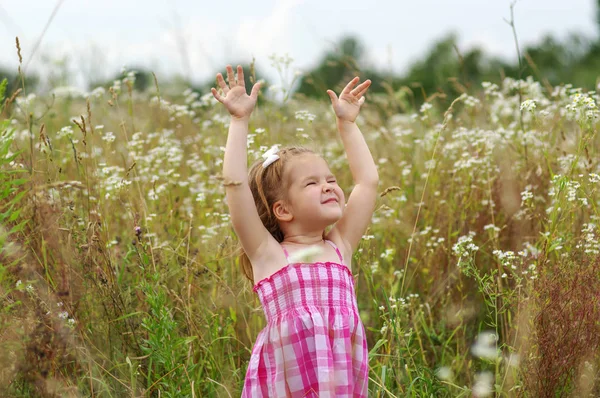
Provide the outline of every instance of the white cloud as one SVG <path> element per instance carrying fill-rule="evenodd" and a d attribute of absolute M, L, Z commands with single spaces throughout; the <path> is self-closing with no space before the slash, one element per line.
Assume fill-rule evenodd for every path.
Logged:
<path fill-rule="evenodd" d="M 274 52 L 279 53 L 290 51 L 290 35 L 291 15 L 294 8 L 303 3 L 303 0 L 284 0 L 276 3 L 275 7 L 269 15 L 264 18 L 256 18 L 244 21 L 239 26 L 236 36 L 236 43 L 242 51 L 265 59 Z"/>
<path fill-rule="evenodd" d="M 369 61 L 385 70 L 389 65 L 389 47 L 392 51 L 392 71 L 400 73 L 429 50 L 433 42 L 453 30 L 457 32 L 461 50 L 465 51 L 475 45 L 481 45 L 487 53 L 514 58 L 514 44 L 510 28 L 502 19 L 508 17 L 510 0 L 483 2 L 476 0 L 458 0 L 451 3 L 441 0 L 425 0 L 418 2 L 383 1 L 374 6 L 362 0 L 258 0 L 252 3 L 241 0 L 232 0 L 227 4 L 189 0 L 148 0 L 143 3 L 127 0 L 82 0 L 73 2 L 65 1 L 45 35 L 39 51 L 55 58 L 67 54 L 72 62 L 71 70 L 79 75 L 75 82 L 81 84 L 83 77 L 107 78 L 118 72 L 123 65 L 144 65 L 163 75 L 175 73 L 186 74 L 196 83 L 210 79 L 229 62 L 248 62 L 256 56 L 257 67 L 274 83 L 278 82 L 277 74 L 270 65 L 269 54 L 287 54 L 295 59 L 294 66 L 305 69 L 315 65 L 323 52 L 345 33 L 354 33 L 364 43 Z M 547 31 L 561 38 L 569 31 L 578 31 L 591 35 L 595 30 L 593 2 L 588 0 L 571 0 L 568 4 L 558 0 L 530 0 L 517 3 L 515 14 L 520 43 L 524 45 L 538 41 Z M 14 38 L 18 33 L 22 43 L 24 60 L 28 57 L 55 4 L 46 0 L 22 0 L 3 4 L 11 23 L 0 22 L 5 39 L 0 41 L 1 66 L 16 70 L 17 60 Z M 48 69 L 49 64 L 37 57 L 32 62 L 32 70 Z"/>
<path fill-rule="evenodd" d="M 163 28 L 155 37 L 148 35 L 145 40 L 127 41 L 127 36 L 114 43 L 98 42 L 97 46 L 104 49 L 102 55 L 106 63 L 104 69 L 112 75 L 124 65 L 143 65 L 153 68 L 159 74 L 178 74 L 187 75 L 195 82 L 201 82 L 210 79 L 228 63 L 241 61 L 249 63 L 254 55 L 261 70 L 268 74 L 268 56 L 274 53 L 284 53 L 290 50 L 290 32 L 289 27 L 293 9 L 300 4 L 303 0 L 287 0 L 278 2 L 271 12 L 263 17 L 256 17 L 244 20 L 237 26 L 236 21 L 228 20 L 220 21 L 199 16 L 188 17 L 184 25 L 176 27 L 171 26 Z M 77 42 L 67 41 L 68 45 L 61 46 L 66 52 L 81 52 L 89 46 L 89 42 L 81 41 Z"/>

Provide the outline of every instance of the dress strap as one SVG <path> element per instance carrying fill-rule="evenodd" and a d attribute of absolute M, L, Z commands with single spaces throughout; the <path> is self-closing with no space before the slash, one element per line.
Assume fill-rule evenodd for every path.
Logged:
<path fill-rule="evenodd" d="M 342 265 L 345 265 L 343 259 L 343 258 L 338 248 L 335 244 L 335 243 L 329 240 L 326 240 L 335 250 L 339 258 Z"/>

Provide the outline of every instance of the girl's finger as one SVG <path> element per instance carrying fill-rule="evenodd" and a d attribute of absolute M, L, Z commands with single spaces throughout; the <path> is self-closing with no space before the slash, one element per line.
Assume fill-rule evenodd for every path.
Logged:
<path fill-rule="evenodd" d="M 243 69 L 239 64 L 237 67 L 237 85 L 244 87 L 245 86 L 245 82 Z"/>
<path fill-rule="evenodd" d="M 257 99 L 261 84 L 260 82 L 256 82 L 252 88 L 251 92 L 250 97 L 255 100 Z"/>
<path fill-rule="evenodd" d="M 357 77 L 355 77 L 346 85 L 341 94 L 350 93 L 351 90 L 354 85 L 358 82 L 359 78 Z"/>
<path fill-rule="evenodd" d="M 217 83 L 226 95 L 228 91 L 228 88 L 221 73 L 218 73 L 217 76 Z"/>
<path fill-rule="evenodd" d="M 363 96 L 361 96 L 358 101 L 359 106 L 363 106 L 362 105 L 365 101 L 365 97 Z"/>
<path fill-rule="evenodd" d="M 235 80 L 233 70 L 231 66 L 232 65 L 227 65 L 227 77 L 228 79 L 229 87 L 231 87 L 235 86 Z"/>
<path fill-rule="evenodd" d="M 211 92 L 217 101 L 221 102 L 222 104 L 223 100 L 223 97 L 219 94 L 215 88 L 211 88 Z"/>
<path fill-rule="evenodd" d="M 351 91 L 351 95 L 352 94 L 358 97 L 362 96 L 368 89 L 370 87 L 371 83 L 370 79 L 365 81 Z"/>
<path fill-rule="evenodd" d="M 360 98 L 362 96 L 367 92 L 369 88 L 371 83 L 370 81 L 366 81 L 365 83 L 364 83 L 355 90 L 358 90 L 355 95 L 356 96 Z M 368 82 L 368 84 L 364 84 L 367 83 Z"/>
<path fill-rule="evenodd" d="M 338 99 L 336 93 L 331 90 L 327 90 L 327 94 L 328 94 L 333 104 L 335 104 Z"/>

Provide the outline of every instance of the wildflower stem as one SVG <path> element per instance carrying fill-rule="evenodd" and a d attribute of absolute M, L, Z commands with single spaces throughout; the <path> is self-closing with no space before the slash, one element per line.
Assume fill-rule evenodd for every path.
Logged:
<path fill-rule="evenodd" d="M 517 2 L 516 0 L 511 3 L 510 8 L 511 19 L 507 22 L 511 27 L 512 30 L 516 48 L 519 66 L 518 75 L 519 80 L 521 80 L 523 71 L 522 58 L 519 45 L 514 18 L 514 8 Z M 523 110 L 519 108 L 519 121 L 522 135 L 524 135 L 525 132 L 523 120 Z M 524 139 L 523 144 L 524 144 L 525 158 L 526 166 L 528 163 L 528 150 L 526 141 Z M 522 94 L 521 85 L 519 84 L 518 90 L 519 102 L 519 106 L 523 102 L 522 98 Z"/>
<path fill-rule="evenodd" d="M 424 202 L 424 198 L 427 190 L 427 186 L 431 172 L 428 172 L 425 181 L 418 209 L 413 228 L 404 266 L 404 269 L 402 281 L 400 289 L 401 295 L 404 295 L 404 284 L 406 279 L 407 271 L 410 255 L 419 218 L 422 206 Z M 451 111 L 453 110 L 453 106 L 463 98 L 459 97 L 452 102 L 450 106 L 444 114 L 444 121 L 436 137 L 435 141 L 432 155 L 430 161 L 436 160 L 436 152 L 439 140 L 442 134 L 445 130 L 450 119 Z"/>

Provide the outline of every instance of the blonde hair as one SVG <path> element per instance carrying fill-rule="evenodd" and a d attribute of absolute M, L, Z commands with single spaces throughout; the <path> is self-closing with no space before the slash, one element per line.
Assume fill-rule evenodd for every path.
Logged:
<path fill-rule="evenodd" d="M 269 165 L 265 168 L 262 166 L 263 160 L 259 160 L 252 165 L 249 171 L 249 184 L 258 214 L 262 222 L 265 227 L 277 242 L 282 242 L 284 238 L 284 234 L 279 225 L 278 221 L 273 212 L 273 204 L 279 200 L 286 199 L 285 195 L 290 184 L 288 181 L 284 181 L 284 174 L 286 171 L 286 165 L 291 158 L 305 154 L 315 154 L 314 150 L 304 147 L 286 147 L 278 150 L 279 159 Z M 247 255 L 243 250 L 240 243 L 238 247 L 240 265 L 245 276 L 253 283 L 253 275 L 251 263 Z"/>

